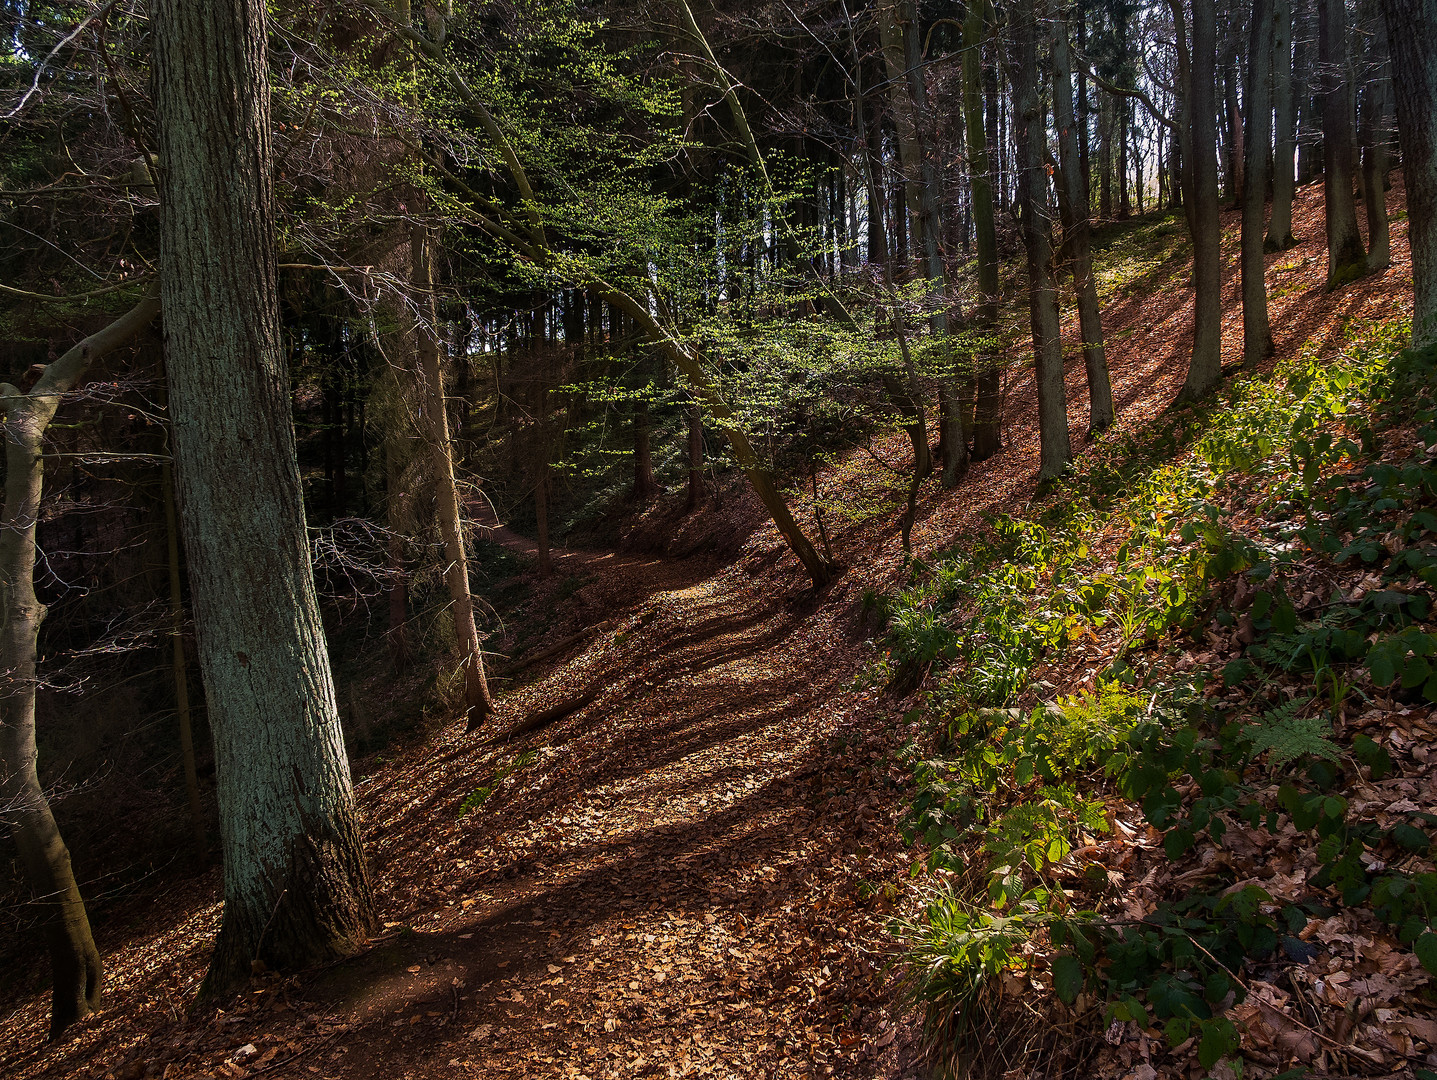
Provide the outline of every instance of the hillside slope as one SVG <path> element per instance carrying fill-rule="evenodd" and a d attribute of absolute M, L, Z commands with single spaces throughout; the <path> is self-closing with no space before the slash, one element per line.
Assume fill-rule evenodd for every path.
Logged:
<path fill-rule="evenodd" d="M 868 676 L 878 658 L 872 597 L 898 591 L 908 574 L 897 542 L 889 473 L 858 456 L 819 485 L 875 512 L 825 519 L 844 576 L 822 595 L 812 595 L 770 526 L 754 530 L 730 566 L 681 560 L 648 573 L 631 560 L 589 561 L 572 596 L 546 593 L 563 616 L 530 649 L 568 637 L 576 624 L 606 625 L 502 691 L 504 724 L 556 714 L 513 739 L 484 744 L 452 727 L 395 754 L 357 762 L 358 790 L 385 931 L 360 958 L 295 978 L 264 974 L 241 1001 L 187 1015 L 219 917 L 216 872 L 112 913 L 98 931 L 111 979 L 104 1010 L 64 1043 L 48 1047 L 37 974 L 6 1005 L 0 1071 L 12 1076 L 394 1076 L 902 1076 L 921 1070 L 919 1030 L 898 1000 L 890 919 L 913 910 L 909 852 L 897 830 L 911 776 L 897 752 L 919 734 L 908 700 Z M 1105 317 L 1122 430 L 1139 430 L 1168 403 L 1183 379 L 1192 300 L 1178 222 L 1145 222 L 1111 228 Z M 1320 186 L 1300 191 L 1297 249 L 1269 258 L 1272 317 L 1281 358 L 1306 345 L 1328 356 L 1357 328 L 1410 307 L 1405 222 L 1393 222 L 1393 268 L 1332 295 L 1324 293 Z M 1024 371 L 1015 373 L 1002 454 L 976 466 L 956 491 L 925 490 L 913 539 L 922 557 L 983 531 L 985 514 L 1020 511 L 1032 501 L 1037 465 L 1035 418 Z M 1084 430 L 1080 363 L 1074 355 L 1068 389 L 1074 433 Z M 889 462 L 902 462 L 904 441 L 896 435 L 873 448 Z M 1240 349 L 1240 315 L 1228 314 L 1225 354 Z M 1229 237 L 1225 296 L 1235 302 L 1235 240 Z M 1388 208 L 1401 211 L 1400 182 Z"/>

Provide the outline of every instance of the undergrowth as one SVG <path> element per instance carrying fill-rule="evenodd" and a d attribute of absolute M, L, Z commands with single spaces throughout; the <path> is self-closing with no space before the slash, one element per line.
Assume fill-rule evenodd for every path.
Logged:
<path fill-rule="evenodd" d="M 1352 809 L 1345 793 L 1394 769 L 1388 749 L 1347 721 L 1359 708 L 1437 700 L 1437 638 L 1429 608 L 1437 582 L 1437 351 L 1396 353 L 1401 326 L 1384 326 L 1336 360 L 1302 357 L 1267 379 L 1243 379 L 1210 407 L 1170 415 L 1140 432 L 1119 432 L 1030 519 L 997 517 L 987 537 L 915 566 L 908 588 L 876 604 L 888 619 L 886 678 L 925 689 L 915 713 L 930 734 L 908 748 L 917 791 L 904 823 L 906 837 L 926 852 L 913 873 L 925 877 L 926 907 L 897 927 L 907 942 L 908 984 L 936 1058 L 951 1069 L 1004 1070 L 1014 1065 L 997 1022 L 1006 985 L 1051 992 L 1064 1030 L 1100 1032 L 1116 1021 L 1161 1029 L 1172 1046 L 1189 1045 L 1205 1069 L 1239 1053 L 1243 1036 L 1228 1013 L 1248 993 L 1244 972 L 1276 955 L 1300 963 L 1316 952 L 1302 935 L 1309 922 L 1355 906 L 1374 914 L 1429 972 L 1437 972 L 1437 877 L 1428 858 L 1435 816 L 1413 811 L 1389 828 Z M 1206 852 L 1222 848 L 1231 829 L 1283 834 L 1316 869 L 1299 896 L 1276 897 Z M 1133 903 L 1118 867 L 1146 837 L 1153 858 L 1199 869 L 1154 906 Z M 1037 676 L 1082 650 L 1088 661 L 1066 680 L 1082 692 L 1056 700 Z M 1382 456 L 1384 440 L 1407 446 L 1416 432 L 1416 454 Z M 1343 591 L 1358 567 L 1366 585 Z"/>

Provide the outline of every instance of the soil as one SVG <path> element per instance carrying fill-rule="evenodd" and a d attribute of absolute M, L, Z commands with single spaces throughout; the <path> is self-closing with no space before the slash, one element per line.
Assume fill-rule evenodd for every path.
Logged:
<path fill-rule="evenodd" d="M 103 1009 L 57 1045 L 45 1043 L 47 998 L 34 971 L 0 997 L 0 1073 L 7 1077 L 491 1077 L 895 1077 L 920 1075 L 919 1037 L 902 1005 L 890 920 L 918 903 L 895 824 L 905 780 L 892 755 L 911 735 L 899 702 L 860 676 L 876 655 L 864 592 L 892 591 L 905 573 L 895 512 L 828 528 L 844 576 L 816 594 L 749 498 L 733 498 L 708 519 L 713 549 L 737 545 L 735 559 L 559 551 L 551 578 L 524 577 L 552 618 L 518 650 L 491 638 L 516 663 L 586 626 L 608 624 L 550 659 L 499 679 L 501 724 L 478 740 L 451 723 L 405 749 L 356 762 L 356 789 L 384 928 L 357 957 L 317 972 L 261 976 L 241 999 L 200 1007 L 192 1001 L 220 916 L 218 871 L 213 869 L 113 910 L 97 933 L 110 979 Z M 1326 294 L 1321 185 L 1299 190 L 1296 249 L 1268 257 L 1272 318 L 1280 358 L 1309 343 L 1319 357 L 1337 349 L 1348 325 L 1411 310 L 1405 219 L 1393 224 L 1391 269 Z M 1140 424 L 1168 405 L 1182 381 L 1191 340 L 1191 290 L 1185 266 L 1164 280 L 1138 282 L 1103 311 L 1121 423 Z M 913 535 L 916 553 L 932 552 L 981 527 L 984 514 L 1021 508 L 1035 497 L 1037 459 L 1036 415 L 1021 371 L 1005 425 L 1006 449 L 949 492 L 926 489 Z M 1225 215 L 1225 359 L 1240 359 L 1234 214 Z M 539 729 L 504 742 L 503 730 L 585 689 L 594 699 Z M 1082 366 L 1070 320 L 1068 394 L 1074 436 L 1086 428 Z M 524 555 L 531 542 L 480 517 L 491 540 Z M 897 435 L 874 447 L 887 461 L 902 462 L 904 439 Z M 1403 208 L 1399 176 L 1388 209 Z"/>

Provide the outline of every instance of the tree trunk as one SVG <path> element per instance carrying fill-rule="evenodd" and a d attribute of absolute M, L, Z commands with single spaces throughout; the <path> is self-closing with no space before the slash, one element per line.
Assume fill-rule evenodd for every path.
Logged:
<path fill-rule="evenodd" d="M 653 470 L 651 449 L 649 408 L 647 400 L 640 400 L 635 405 L 632 420 L 634 477 L 631 496 L 635 501 L 646 502 L 653 498 L 658 489 Z"/>
<path fill-rule="evenodd" d="M 1265 283 L 1264 240 L 1263 231 L 1268 158 L 1272 121 L 1271 65 L 1275 27 L 1273 0 L 1252 0 L 1249 54 L 1248 58 L 1246 156 L 1242 194 L 1241 254 L 1244 339 L 1243 364 L 1256 366 L 1272 355 L 1274 347 L 1269 321 Z"/>
<path fill-rule="evenodd" d="M 167 456 L 161 465 L 161 488 L 166 528 L 167 558 L 170 609 L 171 663 L 182 764 L 197 861 L 202 866 L 208 862 L 208 840 L 204 813 L 200 795 L 193 741 L 184 632 L 184 615 L 179 536 L 172 462 Z M 160 393 L 160 405 L 168 411 L 167 396 L 162 386 Z"/>
<path fill-rule="evenodd" d="M 1293 21 L 1294 63 L 1293 90 L 1296 107 L 1297 147 L 1297 184 L 1304 185 L 1312 182 L 1319 169 L 1322 158 L 1320 110 L 1316 102 L 1314 65 L 1316 29 L 1315 0 L 1291 0 L 1293 7 Z"/>
<path fill-rule="evenodd" d="M 1189 54 L 1183 30 L 1182 0 L 1169 0 L 1178 30 L 1179 78 L 1186 91 L 1183 96 L 1183 139 L 1181 149 L 1184 172 L 1184 199 L 1194 252 L 1194 347 L 1186 380 L 1177 400 L 1192 401 L 1207 397 L 1221 381 L 1221 231 L 1218 182 L 1216 109 L 1216 18 L 1213 6 L 1203 1 L 1193 5 L 1192 46 Z"/>
<path fill-rule="evenodd" d="M 1390 239 L 1385 200 L 1387 175 L 1389 168 L 1386 131 L 1390 92 L 1390 81 L 1387 68 L 1388 51 L 1385 28 L 1379 18 L 1371 45 L 1373 69 L 1363 93 L 1362 110 L 1362 182 L 1364 205 L 1368 228 L 1368 249 L 1366 264 L 1368 272 L 1376 272 L 1386 269 L 1390 263 Z"/>
<path fill-rule="evenodd" d="M 0 801 L 17 846 L 25 878 L 35 896 L 36 924 L 45 937 L 52 968 L 51 1038 L 97 1008 L 102 986 L 102 968 L 69 854 L 38 777 L 38 757 L 35 722 L 37 634 L 47 611 L 33 592 L 36 537 L 43 485 L 43 436 L 61 401 L 95 359 L 116 348 L 150 323 L 159 311 L 159 302 L 151 294 L 110 325 L 82 340 L 46 368 L 28 395 L 9 383 L 0 384 L 0 403 L 5 415 L 6 470 L 3 524 L 0 528 L 0 661 L 7 675 L 0 697 Z"/>
<path fill-rule="evenodd" d="M 1273 157 L 1272 204 L 1264 247 L 1268 252 L 1285 251 L 1295 244 L 1292 232 L 1292 208 L 1295 191 L 1294 158 L 1296 139 L 1296 99 L 1293 82 L 1293 37 L 1292 0 L 1274 0 L 1275 19 L 1272 58 L 1273 101 L 1275 114 L 1275 141 Z"/>
<path fill-rule="evenodd" d="M 1054 120 L 1058 135 L 1061 176 L 1057 178 L 1061 195 L 1060 204 L 1067 208 L 1063 243 L 1071 268 L 1078 307 L 1090 403 L 1090 433 L 1105 430 L 1115 421 L 1115 410 L 1105 352 L 1101 318 L 1091 257 L 1091 225 L 1089 205 L 1079 172 L 1080 164 L 1074 129 L 1071 69 L 1066 23 L 1059 12 L 1053 19 Z"/>
<path fill-rule="evenodd" d="M 1437 340 L 1437 112 L 1432 103 L 1437 100 L 1437 0 L 1381 0 L 1389 43 L 1399 140 L 1406 192 L 1414 288 L 1413 345 L 1420 348 Z"/>
<path fill-rule="evenodd" d="M 1058 476 L 1071 460 L 1056 287 L 1052 271 L 1053 254 L 1047 192 L 1046 116 L 1038 89 L 1036 13 L 1030 5 L 1010 9 L 1010 34 L 1009 79 L 1012 89 L 1019 205 L 1027 254 L 1030 306 L 1036 372 L 1040 434 L 1040 480 Z"/>
<path fill-rule="evenodd" d="M 162 170 L 161 277 L 179 505 L 213 740 L 225 865 L 223 922 L 205 985 L 206 992 L 226 992 L 248 979 L 257 964 L 290 970 L 352 954 L 373 924 L 373 911 L 323 629 L 315 595 L 289 405 L 290 388 L 280 336 L 271 163 L 266 8 L 257 0 L 220 0 L 204 5 L 158 0 L 151 9 L 155 38 L 153 68 Z"/>
<path fill-rule="evenodd" d="M 1324 190 L 1328 261 L 1327 290 L 1336 289 L 1362 275 L 1366 268 L 1366 256 L 1357 223 L 1353 190 L 1354 144 L 1351 113 L 1351 89 L 1347 71 L 1345 11 L 1343 0 L 1318 0 L 1318 45 L 1323 87 L 1322 101 Z"/>
<path fill-rule="evenodd" d="M 690 512 L 697 508 L 703 497 L 704 492 L 703 477 L 703 445 L 702 412 L 698 402 L 694 401 L 690 406 L 688 412 L 688 478 L 686 510 Z"/>
<path fill-rule="evenodd" d="M 445 553 L 444 579 L 448 593 L 456 647 L 461 658 L 465 686 L 466 730 L 476 731 L 494 711 L 486 676 L 470 584 L 462 516 L 454 469 L 439 344 L 434 335 L 436 313 L 433 298 L 432 236 L 424 225 L 416 223 L 411 227 L 411 251 L 414 297 L 422 316 L 413 325 L 419 360 L 420 399 L 435 499 L 436 518 Z"/>
<path fill-rule="evenodd" d="M 976 246 L 980 301 L 974 316 L 979 326 L 992 331 L 996 326 L 1000 286 L 991 162 L 984 117 L 984 76 L 982 60 L 984 42 L 991 39 L 985 14 L 986 4 L 970 3 L 964 23 L 963 102 L 969 153 L 969 175 Z M 972 455 L 974 460 L 983 461 L 1001 450 L 1001 372 L 997 355 L 980 356 L 976 376 L 977 388 Z M 996 102 L 988 101 L 989 116 L 996 116 Z"/>

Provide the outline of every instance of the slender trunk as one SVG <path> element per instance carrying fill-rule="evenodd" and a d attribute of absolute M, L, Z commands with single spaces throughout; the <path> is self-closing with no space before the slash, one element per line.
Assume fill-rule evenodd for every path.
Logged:
<path fill-rule="evenodd" d="M 1293 82 L 1293 39 L 1292 0 L 1274 0 L 1274 30 L 1272 60 L 1273 101 L 1275 114 L 1275 142 L 1273 155 L 1272 204 L 1264 247 L 1268 252 L 1285 251 L 1295 244 L 1292 232 L 1292 208 L 1295 192 L 1294 159 L 1296 135 L 1296 99 Z"/>
<path fill-rule="evenodd" d="M 266 9 L 258 0 L 219 0 L 203 5 L 157 0 L 151 11 L 155 31 L 154 84 L 162 160 L 161 277 L 178 499 L 213 740 L 225 864 L 223 921 L 205 988 L 222 993 L 247 980 L 257 965 L 292 970 L 353 953 L 373 923 L 373 909 L 326 647 L 313 581 L 289 404 L 290 385 L 280 338 L 270 137 Z"/>
<path fill-rule="evenodd" d="M 1304 185 L 1311 183 L 1319 170 L 1322 159 L 1320 110 L 1317 103 L 1314 64 L 1316 49 L 1315 0 L 1291 0 L 1293 7 L 1294 76 L 1293 89 L 1296 105 L 1297 147 L 1297 184 Z"/>
<path fill-rule="evenodd" d="M 542 575 L 547 575 L 553 572 L 553 565 L 549 532 L 548 509 L 548 502 L 550 475 L 550 466 L 547 456 L 547 446 L 541 452 L 542 456 L 538 464 L 534 496 L 535 504 L 537 552 L 537 570 Z"/>
<path fill-rule="evenodd" d="M 1368 229 L 1367 271 L 1377 272 L 1387 268 L 1390 263 L 1390 240 L 1385 197 L 1387 174 L 1389 169 L 1386 132 L 1390 87 L 1386 59 L 1388 51 L 1385 28 L 1379 18 L 1373 38 L 1371 53 L 1376 62 L 1363 93 L 1362 114 L 1362 157 L 1363 197 Z"/>
<path fill-rule="evenodd" d="M 1347 73 L 1346 27 L 1343 0 L 1318 0 L 1318 44 L 1323 83 L 1323 155 L 1325 210 L 1328 259 L 1327 289 L 1336 289 L 1362 275 L 1366 268 L 1366 256 L 1356 218 L 1353 184 L 1354 144 L 1351 113 L 1351 88 Z"/>
<path fill-rule="evenodd" d="M 1224 66 L 1225 122 L 1228 136 L 1227 149 L 1228 162 L 1227 173 L 1227 194 L 1233 208 L 1240 207 L 1245 186 L 1246 167 L 1245 136 L 1238 92 L 1238 75 L 1239 61 L 1236 34 L 1229 34 L 1226 61 Z"/>
<path fill-rule="evenodd" d="M 984 78 L 982 55 L 985 42 L 991 39 L 985 14 L 986 4 L 970 3 L 964 23 L 963 102 L 969 153 L 969 175 L 977 257 L 980 300 L 975 315 L 979 327 L 991 330 L 996 326 L 1000 284 L 991 163 L 984 121 Z M 977 358 L 976 395 L 972 457 L 983 461 L 1001 450 L 1001 374 L 998 356 L 987 355 Z M 996 102 L 988 101 L 988 116 L 996 116 Z"/>
<path fill-rule="evenodd" d="M 1052 245 L 1047 193 L 1046 117 L 1037 85 L 1037 15 L 1030 6 L 1010 9 L 1011 48 L 1008 71 L 1012 89 L 1019 204 L 1027 253 L 1031 319 L 1036 370 L 1040 434 L 1040 479 L 1048 479 L 1061 473 L 1072 459 L 1067 417 L 1056 289 L 1052 271 Z"/>
<path fill-rule="evenodd" d="M 696 509 L 703 497 L 704 492 L 703 477 L 703 446 L 702 409 L 695 400 L 690 406 L 688 412 L 688 434 L 687 438 L 688 460 L 688 478 L 686 511 L 691 512 Z"/>
<path fill-rule="evenodd" d="M 160 304 L 149 295 L 119 319 L 81 341 L 48 366 L 28 395 L 9 383 L 0 384 L 0 403 L 5 419 L 5 491 L 0 536 L 0 662 L 8 676 L 0 690 L 0 806 L 18 849 L 25 879 L 34 894 L 35 924 L 45 937 L 52 968 L 51 1038 L 97 1008 L 102 987 L 102 966 L 68 852 L 39 779 L 36 732 L 37 634 L 47 611 L 33 591 L 37 522 L 40 514 L 43 479 L 43 436 L 64 394 L 72 389 L 94 360 L 127 341 L 155 318 Z"/>
<path fill-rule="evenodd" d="M 649 408 L 647 400 L 641 400 L 636 403 L 632 420 L 634 477 L 631 498 L 636 501 L 645 502 L 653 498 L 658 489 L 653 470 L 651 449 Z"/>
<path fill-rule="evenodd" d="M 462 516 L 454 469 L 439 344 L 434 335 L 432 236 L 424 225 L 417 223 L 411 227 L 411 249 L 414 289 L 421 315 L 414 328 L 419 357 L 420 396 L 425 423 L 423 432 L 430 458 L 430 473 L 433 481 L 437 523 L 444 546 L 444 579 L 448 593 L 456 647 L 460 655 L 465 685 L 466 730 L 476 731 L 494 710 L 486 676 L 470 586 Z"/>
<path fill-rule="evenodd" d="M 1066 23 L 1059 12 L 1053 20 L 1054 121 L 1058 134 L 1061 176 L 1057 178 L 1061 195 L 1060 205 L 1067 207 L 1063 245 L 1070 263 L 1078 307 L 1090 405 L 1090 433 L 1105 430 L 1115 421 L 1115 411 L 1108 368 L 1106 364 L 1103 332 L 1091 256 L 1091 230 L 1090 211 L 1079 173 L 1080 166 L 1074 128 L 1071 70 Z"/>
<path fill-rule="evenodd" d="M 1191 54 L 1184 38 L 1182 0 L 1169 0 L 1177 26 L 1180 78 L 1184 88 L 1182 157 L 1185 171 L 1184 198 L 1194 251 L 1194 344 L 1188 375 L 1177 400 L 1190 401 L 1206 397 L 1221 382 L 1221 231 L 1218 183 L 1216 105 L 1216 15 L 1212 5 L 1201 1 L 1193 6 Z"/>
<path fill-rule="evenodd" d="M 1382 0 L 1390 53 L 1399 140 L 1406 192 L 1414 288 L 1413 345 L 1420 348 L 1437 340 L 1437 110 L 1432 107 L 1437 98 L 1437 0 Z"/>
<path fill-rule="evenodd" d="M 1272 111 L 1270 73 L 1275 27 L 1273 0 L 1252 0 L 1250 39 L 1248 59 L 1245 180 L 1242 192 L 1241 259 L 1244 337 L 1244 365 L 1258 365 L 1272 355 L 1274 347 L 1269 321 L 1265 283 L 1264 240 L 1263 231 L 1268 158 L 1266 153 L 1271 137 Z"/>

